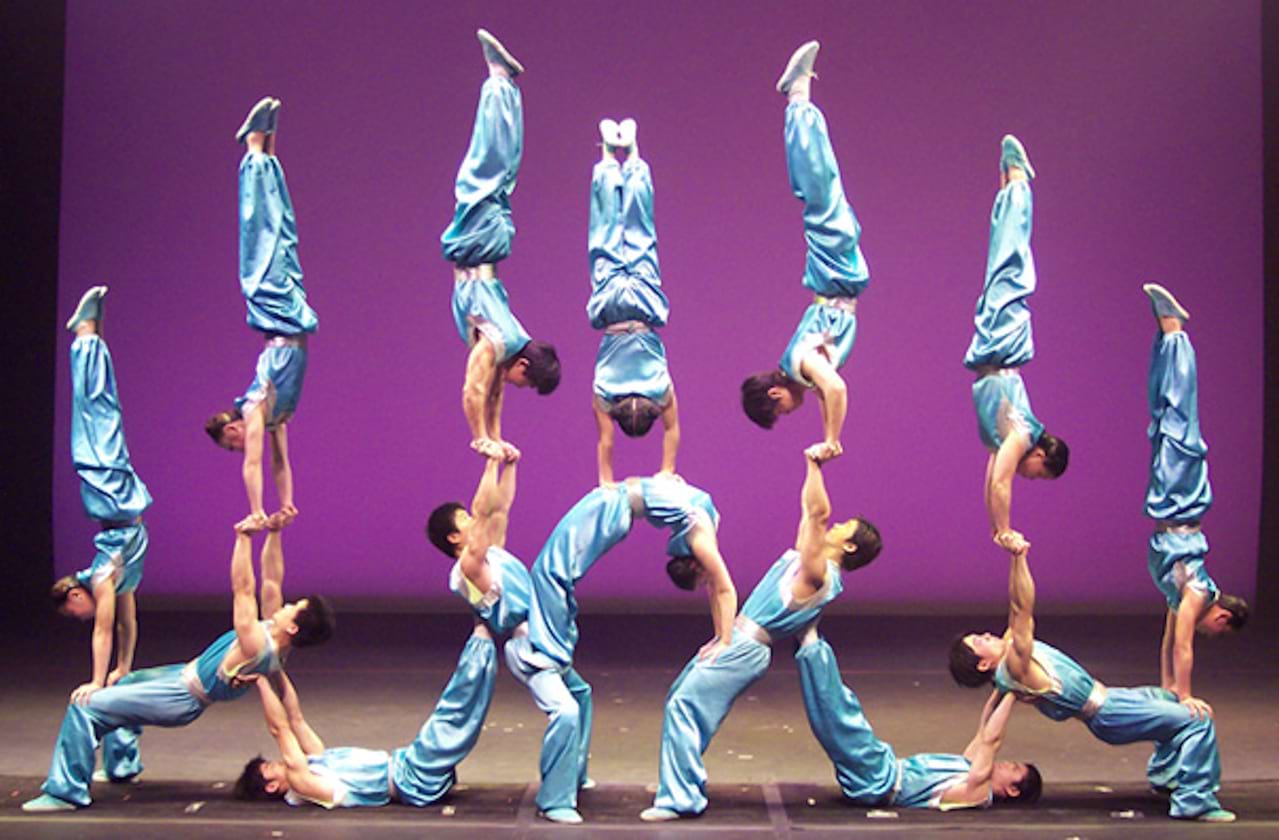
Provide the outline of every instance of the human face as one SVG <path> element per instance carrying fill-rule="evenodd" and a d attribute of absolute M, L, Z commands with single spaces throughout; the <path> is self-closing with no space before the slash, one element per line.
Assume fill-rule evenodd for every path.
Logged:
<path fill-rule="evenodd" d="M 67 597 L 58 610 L 60 614 L 83 622 L 91 620 L 95 617 L 96 609 L 96 604 L 92 596 L 83 587 L 77 587 L 67 592 Z"/>
<path fill-rule="evenodd" d="M 519 359 L 506 370 L 503 377 L 506 382 L 516 387 L 523 388 L 532 387 L 532 383 L 528 376 L 528 362 L 524 359 Z"/>
<path fill-rule="evenodd" d="M 282 629 L 287 633 L 291 634 L 296 631 L 296 618 L 299 612 L 305 609 L 308 604 L 308 599 L 304 598 L 296 602 L 285 604 L 273 614 L 272 620 L 278 628 Z"/>
<path fill-rule="evenodd" d="M 986 671 L 992 669 L 1004 652 L 1004 642 L 1002 637 L 987 632 L 985 633 L 971 633 L 965 636 L 965 642 L 981 660 L 979 670 Z"/>
<path fill-rule="evenodd" d="M 1025 763 L 1009 761 L 996 761 L 990 778 L 992 791 L 997 798 L 1016 798 L 1020 793 L 1020 788 L 1027 771 L 1027 767 Z"/>
<path fill-rule="evenodd" d="M 287 777 L 287 768 L 283 761 L 264 761 L 260 767 L 262 775 L 266 782 L 265 788 L 268 793 L 288 792 L 289 788 Z"/>
<path fill-rule="evenodd" d="M 245 446 L 245 421 L 241 418 L 226 424 L 222 430 L 219 443 L 223 448 L 232 451 L 243 451 Z"/>
<path fill-rule="evenodd" d="M 1025 456 L 1018 465 L 1016 470 L 1019 475 L 1030 480 L 1051 480 L 1056 477 L 1048 469 L 1045 464 L 1045 455 L 1042 449 L 1036 447 Z"/>
<path fill-rule="evenodd" d="M 457 540 L 453 541 L 455 545 L 462 546 L 466 545 L 469 539 L 470 531 L 476 519 L 469 512 L 464 509 L 458 509 L 455 513 L 454 525 L 457 533 Z M 452 534 L 449 539 L 452 541 Z"/>
<path fill-rule="evenodd" d="M 858 519 L 854 518 L 834 524 L 828 529 L 826 540 L 829 546 L 838 548 L 841 552 L 856 551 L 856 546 L 852 540 L 860 524 Z"/>

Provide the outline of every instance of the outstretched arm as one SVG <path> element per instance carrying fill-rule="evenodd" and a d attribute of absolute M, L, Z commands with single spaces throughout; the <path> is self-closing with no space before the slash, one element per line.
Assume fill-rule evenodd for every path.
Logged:
<path fill-rule="evenodd" d="M 1011 636 L 1006 660 L 1008 669 L 1014 679 L 1033 690 L 1048 690 L 1051 686 L 1051 680 L 1033 663 L 1035 585 L 1029 569 L 1026 550 L 1012 555 L 1010 561 L 1009 594 L 1010 604 L 1009 631 Z"/>
<path fill-rule="evenodd" d="M 257 684 L 268 730 L 277 743 L 286 769 L 286 775 L 290 788 L 298 795 L 319 803 L 331 803 L 333 796 L 332 785 L 310 771 L 307 755 L 289 722 L 289 715 L 268 679 L 258 679 Z"/>
<path fill-rule="evenodd" d="M 270 518 L 266 537 L 261 556 L 261 570 L 262 580 L 259 594 L 260 610 L 262 618 L 268 618 L 275 614 L 283 605 L 282 583 L 284 575 L 284 562 L 282 546 L 282 517 L 278 513 Z"/>
<path fill-rule="evenodd" d="M 505 383 L 500 368 L 496 368 L 490 380 L 485 403 L 485 421 L 489 437 L 496 441 L 502 441 L 501 422 L 502 407 L 505 390 Z"/>
<path fill-rule="evenodd" d="M 809 596 L 824 584 L 826 575 L 825 536 L 830 517 L 831 507 L 820 465 L 815 458 L 809 456 L 805 458 L 806 476 L 801 492 L 802 514 L 797 536 L 796 548 L 800 555 L 801 573 L 795 580 L 795 595 L 801 599 Z"/>
<path fill-rule="evenodd" d="M 273 687 L 287 715 L 288 724 L 304 754 L 309 755 L 318 755 L 324 752 L 325 746 L 322 740 L 305 719 L 300 706 L 300 700 L 290 679 L 284 671 L 279 671 L 273 677 L 276 681 Z"/>
<path fill-rule="evenodd" d="M 1010 527 L 1012 484 L 1018 465 L 1029 449 L 1029 439 L 1023 434 L 1010 434 L 1002 443 L 988 471 L 989 481 L 987 492 L 988 511 L 995 542 L 1011 553 L 1016 553 L 1030 547 L 1021 535 Z"/>
<path fill-rule="evenodd" d="M 1182 599 L 1176 614 L 1172 652 L 1173 690 L 1181 703 L 1189 708 L 1193 715 L 1212 717 L 1212 710 L 1210 705 L 1192 695 L 1191 680 L 1194 662 L 1193 644 L 1196 624 L 1205 604 L 1205 596 L 1191 587 L 1183 587 Z"/>
<path fill-rule="evenodd" d="M 659 474 L 676 475 L 676 459 L 680 442 L 680 434 L 678 406 L 673 385 L 670 391 L 670 398 L 660 417 L 664 428 L 662 451 L 662 460 Z"/>
<path fill-rule="evenodd" d="M 818 389 L 822 403 L 824 442 L 826 449 L 826 458 L 834 458 L 842 453 L 841 435 L 847 409 L 847 388 L 845 382 L 825 354 L 818 349 L 806 355 L 801 364 L 802 372 Z"/>
<path fill-rule="evenodd" d="M 737 595 L 733 581 L 718 547 L 717 538 L 711 526 L 704 524 L 697 524 L 689 538 L 689 546 L 702 567 L 708 595 L 712 620 L 716 637 L 700 650 L 699 657 L 712 662 L 731 642 L 734 622 L 737 611 Z"/>
<path fill-rule="evenodd" d="M 984 804 L 990 796 L 990 781 L 993 774 L 995 759 L 1002 744 L 1004 734 L 1014 706 L 1015 698 L 1011 693 L 1003 694 L 996 690 L 991 695 L 984 708 L 977 733 L 963 753 L 964 757 L 971 762 L 970 770 L 964 782 L 949 789 L 943 794 L 942 803 L 954 807 L 964 807 Z"/>
<path fill-rule="evenodd" d="M 495 350 L 488 339 L 480 335 L 476 340 L 468 356 L 465 380 L 463 388 L 463 410 L 472 435 L 471 447 L 484 454 L 481 443 L 491 438 L 487 423 L 486 410 L 489 394 L 496 378 Z"/>
<path fill-rule="evenodd" d="M 1177 612 L 1169 609 L 1166 614 L 1165 625 L 1161 643 L 1160 656 L 1161 688 L 1170 691 L 1174 691 L 1173 646 L 1176 635 Z"/>
<path fill-rule="evenodd" d="M 287 424 L 281 424 L 270 432 L 273 477 L 276 486 L 285 525 L 291 524 L 298 512 L 293 500 L 293 476 L 288 452 L 287 437 Z"/>
<path fill-rule="evenodd" d="M 242 530 L 236 530 L 230 574 L 233 596 L 233 623 L 241 655 L 246 659 L 251 659 L 259 653 L 263 642 L 261 629 L 258 623 L 258 605 L 255 592 L 256 584 L 252 561 L 252 544 L 250 532 Z"/>
<path fill-rule="evenodd" d="M 113 579 L 108 575 L 94 586 L 93 595 L 95 602 L 94 627 L 92 637 L 92 673 L 90 681 L 79 686 L 71 693 L 71 702 L 81 705 L 87 704 L 92 694 L 105 686 L 111 660 L 116 608 L 116 597 Z"/>
<path fill-rule="evenodd" d="M 264 523 L 266 518 L 263 502 L 262 473 L 262 453 L 264 444 L 265 424 L 265 403 L 260 403 L 245 418 L 244 458 L 242 468 L 242 474 L 250 509 L 250 517 L 260 523 Z"/>
<path fill-rule="evenodd" d="M 494 533 L 505 534 L 508 504 L 504 504 L 503 494 L 499 486 L 499 469 L 502 462 L 499 457 L 489 457 L 471 504 L 471 511 L 475 520 L 471 527 L 470 536 L 460 558 L 463 573 L 471 582 L 486 592 L 489 584 L 486 559 L 487 551 L 492 544 Z M 511 491 L 514 486 L 512 477 Z"/>
<path fill-rule="evenodd" d="M 131 672 L 137 638 L 136 599 L 133 591 L 116 595 L 116 666 L 107 676 L 106 686 L 113 685 L 120 679 Z"/>
<path fill-rule="evenodd" d="M 600 486 L 610 486 L 614 484 L 614 476 L 612 464 L 615 431 L 613 427 L 612 418 L 593 401 L 593 409 L 598 431 L 597 457 L 598 465 L 598 476 Z"/>
<path fill-rule="evenodd" d="M 510 513 L 516 493 L 516 483 L 517 469 L 516 462 L 510 461 L 505 463 L 504 468 L 499 466 L 500 474 L 497 483 L 496 510 L 490 515 L 489 526 L 489 538 L 490 544 L 501 547 L 505 545 Z"/>

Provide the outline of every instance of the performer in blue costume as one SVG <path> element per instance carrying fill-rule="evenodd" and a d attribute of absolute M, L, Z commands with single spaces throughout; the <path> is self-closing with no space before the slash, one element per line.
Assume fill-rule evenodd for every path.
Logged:
<path fill-rule="evenodd" d="M 247 325 L 265 336 L 265 346 L 258 358 L 254 379 L 244 395 L 236 399 L 234 408 L 212 416 L 204 428 L 214 442 L 226 449 L 244 452 L 243 477 L 250 510 L 248 518 L 263 528 L 267 517 L 263 503 L 262 454 L 268 434 L 271 442 L 271 467 L 285 524 L 291 523 L 298 512 L 294 503 L 293 478 L 287 440 L 287 425 L 297 409 L 306 372 L 308 336 L 316 330 L 319 320 L 308 302 L 297 251 L 298 241 L 296 219 L 281 164 L 275 153 L 280 101 L 266 96 L 252 108 L 235 138 L 248 148 L 239 168 L 239 284 L 247 305 Z"/>
<path fill-rule="evenodd" d="M 279 514 L 268 521 L 269 533 L 263 550 L 261 614 L 270 618 L 260 621 L 250 537 L 258 528 L 252 521 L 238 525 L 231 563 L 234 628 L 220 636 L 193 661 L 133 672 L 113 686 L 94 692 L 84 704 L 70 703 L 65 714 L 42 795 L 22 805 L 25 812 L 69 811 L 91 805 L 90 786 L 95 751 L 102 738 L 120 728 L 130 728 L 136 736 L 143 726 L 179 727 L 193 722 L 212 703 L 236 699 L 247 691 L 252 677 L 277 671 L 290 649 L 323 643 L 332 635 L 333 615 L 328 603 L 320 596 L 308 596 L 288 605 L 282 602 L 283 557 L 280 533 L 284 518 Z M 140 763 L 128 775 L 141 772 Z"/>
<path fill-rule="evenodd" d="M 781 359 L 779 369 L 750 375 L 741 385 L 742 405 L 748 417 L 763 428 L 771 428 L 779 415 L 793 412 L 803 402 L 805 389 L 815 389 L 821 399 L 824 439 L 810 448 L 822 461 L 842 454 L 841 434 L 847 408 L 847 387 L 839 372 L 851 352 L 855 340 L 857 299 L 869 283 L 869 271 L 859 246 L 861 227 L 848 203 L 822 111 L 809 100 L 813 69 L 819 45 L 813 40 L 795 50 L 776 86 L 788 98 L 784 136 L 791 191 L 805 203 L 803 216 L 807 253 L 803 285 L 815 294 Z"/>
<path fill-rule="evenodd" d="M 453 220 L 441 236 L 442 255 L 454 265 L 453 317 L 460 336 L 469 348 L 463 395 L 463 410 L 472 434 L 471 447 L 485 457 L 509 454 L 515 448 L 502 439 L 500 421 L 504 384 L 535 388 L 540 395 L 550 394 L 558 385 L 561 368 L 554 346 L 532 339 L 511 312 L 506 288 L 497 275 L 496 264 L 509 256 L 515 229 L 511 219 L 510 196 L 515 188 L 522 154 L 523 136 L 522 98 L 513 80 L 525 69 L 493 35 L 483 29 L 477 31 L 489 75 L 482 87 L 470 144 L 457 173 L 455 185 L 456 204 Z"/>
<path fill-rule="evenodd" d="M 876 527 L 862 516 L 831 525 L 831 508 L 818 457 L 811 450 L 805 453 L 806 476 L 801 493 L 802 514 L 795 543 L 773 564 L 755 588 L 737 617 L 728 646 L 713 657 L 695 656 L 672 685 L 667 697 L 660 753 L 659 785 L 654 804 L 639 815 L 646 821 L 662 821 L 698 815 L 708 806 L 705 791 L 707 776 L 702 756 L 736 698 L 766 672 L 771 659 L 771 643 L 804 632 L 816 623 L 824 607 L 842 591 L 841 571 L 853 571 L 873 561 L 883 544 Z M 704 570 L 689 563 L 675 579 L 678 586 L 692 589 Z"/>
<path fill-rule="evenodd" d="M 1211 636 L 1242 629 L 1250 613 L 1244 599 L 1222 593 L 1204 566 L 1208 545 L 1199 523 L 1213 502 L 1206 457 L 1208 447 L 1200 432 L 1197 403 L 1197 364 L 1195 351 L 1183 324 L 1191 317 L 1170 292 L 1156 283 L 1142 286 L 1151 301 L 1159 328 L 1152 349 L 1147 391 L 1151 416 L 1148 432 L 1152 449 L 1145 513 L 1157 524 L 1148 546 L 1148 568 L 1156 586 L 1165 597 L 1168 609 L 1160 654 L 1161 687 L 1174 693 L 1179 701 L 1201 714 L 1211 715 L 1211 706 L 1192 695 L 1193 643 L 1196 632 Z"/>
<path fill-rule="evenodd" d="M 529 681 L 545 683 L 544 696 L 556 699 L 553 708 L 542 707 L 550 717 L 542 748 L 543 783 L 536 800 L 543 816 L 553 822 L 580 823 L 575 786 L 547 775 L 546 768 L 564 761 L 565 754 L 581 761 L 578 777 L 584 778 L 591 725 L 590 687 L 571 666 L 578 636 L 575 586 L 599 558 L 627 536 L 635 520 L 641 516 L 656 527 L 670 528 L 668 574 L 692 567 L 706 570 L 702 575 L 707 587 L 715 635 L 699 654 L 711 660 L 729 645 L 737 594 L 718 547 L 716 533 L 719 517 L 709 494 L 674 477 L 630 478 L 618 485 L 596 488 L 585 495 L 558 523 L 533 564 L 534 596 L 529 615 L 529 637 L 515 639 L 506 647 L 507 663 L 526 672 Z"/>
<path fill-rule="evenodd" d="M 593 169 L 588 250 L 592 274 L 592 292 L 586 308 L 592 327 L 603 330 L 594 373 L 594 412 L 598 429 L 598 472 L 601 486 L 613 483 L 614 420 L 628 437 L 643 437 L 660 416 L 664 430 L 660 473 L 674 475 L 680 435 L 676 397 L 667 362 L 665 346 L 656 330 L 666 324 L 670 307 L 661 287 L 653 209 L 653 185 L 649 166 L 638 154 L 636 121 L 604 119 L 600 124 L 602 159 Z M 627 155 L 624 164 L 617 161 L 619 150 Z"/>
<path fill-rule="evenodd" d="M 1056 722 L 1078 718 L 1096 738 L 1113 745 L 1153 740 L 1157 748 L 1147 768 L 1147 777 L 1155 788 L 1171 788 L 1171 817 L 1214 822 L 1232 822 L 1236 815 L 1221 808 L 1215 795 L 1220 786 L 1220 764 L 1213 718 L 1177 701 L 1175 694 L 1159 687 L 1107 688 L 1067 655 L 1034 637 L 1035 589 L 1025 551 L 1011 554 L 1009 584 L 1010 613 L 1008 627 L 1000 637 L 986 632 L 958 636 L 951 645 L 949 668 L 959 684 L 976 688 L 993 682 L 998 691 L 1014 693 L 1021 701 L 1033 703 L 1040 712 Z"/>
<path fill-rule="evenodd" d="M 842 681 L 833 650 L 813 626 L 801 636 L 796 658 L 810 728 L 834 764 L 837 780 L 845 797 L 861 805 L 927 808 L 946 810 L 988 806 L 994 802 L 1011 801 L 1028 804 L 1037 801 L 1043 785 L 1035 765 L 996 760 L 1013 707 L 1014 697 L 993 692 L 984 708 L 976 734 L 962 754 L 926 753 L 898 759 L 890 745 L 876 738 L 856 696 Z"/>
<path fill-rule="evenodd" d="M 990 453 L 985 473 L 984 496 L 994 541 L 1012 554 L 1030 546 L 1010 524 L 1013 476 L 1017 474 L 1029 479 L 1054 479 L 1066 472 L 1070 451 L 1064 441 L 1048 433 L 1033 413 L 1019 368 L 1033 358 L 1034 350 L 1028 298 L 1036 289 L 1036 274 L 1030 243 L 1033 213 L 1032 194 L 1029 181 L 1036 176 L 1020 140 L 1008 134 L 1001 141 L 1001 185 L 992 210 L 988 257 L 983 291 L 976 304 L 974 334 L 963 363 L 978 376 L 972 387 L 980 439 Z"/>

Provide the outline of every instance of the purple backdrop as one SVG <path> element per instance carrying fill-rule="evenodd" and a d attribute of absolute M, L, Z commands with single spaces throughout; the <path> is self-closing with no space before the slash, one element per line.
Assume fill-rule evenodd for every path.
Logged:
<path fill-rule="evenodd" d="M 232 523 L 246 512 L 237 457 L 213 448 L 200 426 L 248 384 L 260 342 L 247 328 L 236 281 L 236 128 L 249 105 L 266 93 L 284 100 L 278 149 L 297 208 L 306 283 L 320 318 L 305 395 L 290 433 L 302 517 L 287 534 L 289 590 L 419 598 L 442 593 L 446 563 L 421 537 L 426 511 L 445 498 L 469 499 L 480 471 L 459 406 L 465 354 L 449 319 L 450 270 L 437 250 L 484 72 L 473 29 L 492 28 L 525 63 L 526 146 L 514 211 L 519 234 L 502 274 L 525 326 L 559 345 L 566 376 L 552 397 L 512 392 L 503 428 L 525 453 L 508 545 L 529 564 L 556 521 L 594 482 L 590 382 L 598 335 L 586 324 L 588 184 L 601 116 L 633 116 L 655 176 L 660 256 L 674 315 L 664 334 L 682 407 L 681 474 L 712 492 L 724 518 L 719 538 L 743 597 L 795 534 L 804 445 L 818 439 L 818 411 L 810 406 L 766 434 L 743 417 L 736 393 L 745 373 L 774 365 L 804 307 L 800 207 L 788 191 L 781 138 L 784 101 L 771 88 L 791 49 L 811 36 L 823 40 L 814 99 L 825 109 L 872 273 L 850 364 L 846 455 L 826 470 L 837 516 L 865 513 L 880 524 L 887 546 L 879 562 L 853 579 L 849 606 L 998 601 L 1006 590 L 1004 556 L 989 543 L 980 493 L 985 456 L 976 435 L 963 356 L 982 276 L 1001 134 L 1017 132 L 1038 168 L 1034 246 L 1041 286 L 1034 300 L 1037 359 L 1024 371 L 1037 414 L 1073 447 L 1073 466 L 1061 482 L 1016 485 L 1013 520 L 1031 539 L 1042 604 L 1159 604 L 1145 570 L 1146 370 L 1153 323 L 1139 284 L 1153 279 L 1173 287 L 1190 309 L 1201 369 L 1201 406 L 1217 501 L 1205 528 L 1214 548 L 1209 568 L 1225 588 L 1252 595 L 1257 549 L 1261 421 L 1262 237 L 1259 5 L 1254 2 L 1016 3 L 656 3 L 610 10 L 596 3 L 92 3 L 69 3 L 59 302 L 65 314 L 87 284 L 110 283 L 106 320 L 135 464 L 155 495 L 144 595 L 225 592 Z M 682 598 L 664 581 L 661 535 L 640 526 L 580 588 L 587 606 L 611 598 Z M 64 362 L 57 380 L 56 565 L 60 574 L 88 563 L 93 526 L 83 515 L 67 449 L 69 386 Z M 660 436 L 619 443 L 619 475 L 656 469 Z"/>

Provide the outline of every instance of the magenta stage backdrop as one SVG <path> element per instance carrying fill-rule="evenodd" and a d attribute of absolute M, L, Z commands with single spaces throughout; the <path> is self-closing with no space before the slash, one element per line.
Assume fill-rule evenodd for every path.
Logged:
<path fill-rule="evenodd" d="M 1251 596 L 1256 568 L 1262 422 L 1262 215 L 1259 5 L 1255 2 L 660 2 L 611 7 L 596 3 L 74 2 L 69 3 L 59 301 L 64 316 L 86 285 L 110 283 L 105 330 L 115 359 L 133 461 L 155 496 L 144 595 L 225 593 L 232 523 L 246 513 L 238 458 L 210 445 L 201 424 L 248 385 L 261 341 L 246 327 L 237 282 L 236 129 L 250 104 L 268 93 L 284 100 L 278 146 L 297 211 L 306 286 L 321 320 L 291 441 L 301 516 L 286 535 L 289 591 L 424 598 L 443 593 L 447 563 L 421 536 L 426 513 L 442 499 L 469 499 L 481 469 L 459 407 L 465 352 L 450 321 L 451 268 L 439 257 L 438 234 L 451 218 L 453 174 L 467 143 L 484 68 L 473 30 L 490 27 L 524 63 L 525 161 L 513 203 L 518 237 L 500 273 L 529 332 L 558 344 L 566 374 L 556 394 L 510 393 L 503 428 L 524 453 L 508 546 L 529 565 L 557 520 L 595 482 L 591 373 L 599 336 L 586 322 L 588 185 L 602 116 L 637 118 L 641 151 L 654 170 L 661 266 L 673 313 L 665 337 L 683 415 L 679 472 L 712 493 L 723 516 L 720 541 L 743 597 L 795 536 L 805 446 L 820 436 L 815 406 L 765 432 L 748 423 L 737 402 L 743 375 L 775 364 L 803 310 L 801 208 L 788 189 L 782 142 L 783 100 L 772 87 L 792 48 L 813 36 L 823 41 L 813 98 L 825 109 L 872 273 L 846 378 L 851 392 L 844 456 L 826 469 L 837 516 L 864 513 L 878 522 L 887 545 L 878 563 L 849 580 L 849 607 L 998 601 L 1007 588 L 1004 555 L 990 543 L 980 494 L 984 464 L 962 360 L 982 279 L 1001 134 L 1017 133 L 1038 169 L 1034 247 L 1041 285 L 1033 301 L 1037 356 L 1024 372 L 1037 414 L 1073 447 L 1072 467 L 1061 482 L 1017 483 L 1013 522 L 1031 538 L 1041 604 L 1159 605 L 1145 568 L 1146 370 L 1154 325 L 1139 284 L 1155 280 L 1173 288 L 1192 311 L 1216 504 L 1206 522 L 1212 572 L 1224 588 Z M 665 580 L 662 536 L 641 525 L 580 587 L 585 606 L 612 598 L 683 598 Z M 60 574 L 88 564 L 94 527 L 83 515 L 67 448 L 69 387 L 65 361 L 57 377 L 56 564 Z M 619 441 L 619 475 L 656 470 L 660 437 Z"/>

